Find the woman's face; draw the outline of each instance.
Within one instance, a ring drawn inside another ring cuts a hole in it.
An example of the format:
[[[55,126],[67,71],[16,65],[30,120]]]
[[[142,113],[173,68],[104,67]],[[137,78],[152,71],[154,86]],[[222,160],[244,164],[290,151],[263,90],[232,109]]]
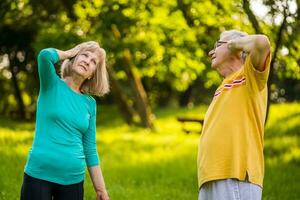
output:
[[[87,79],[91,78],[95,71],[98,63],[99,63],[99,57],[96,53],[89,51],[83,51],[78,54],[74,61],[72,69],[74,72],[81,76],[85,79]]]

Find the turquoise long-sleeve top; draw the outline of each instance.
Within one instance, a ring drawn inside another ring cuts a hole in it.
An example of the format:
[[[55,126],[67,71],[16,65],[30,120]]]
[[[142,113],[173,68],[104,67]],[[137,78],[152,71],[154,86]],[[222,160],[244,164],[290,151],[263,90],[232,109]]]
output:
[[[64,185],[74,184],[83,181],[85,176],[85,164],[89,167],[94,166],[99,164],[99,158],[96,146],[96,102],[94,98],[86,94],[80,94],[71,89],[56,73],[54,65],[59,59],[57,51],[51,48],[41,50],[38,56],[38,69],[40,84],[40,89],[37,102],[36,125],[34,140],[28,157],[24,172],[29,175],[36,178]]]

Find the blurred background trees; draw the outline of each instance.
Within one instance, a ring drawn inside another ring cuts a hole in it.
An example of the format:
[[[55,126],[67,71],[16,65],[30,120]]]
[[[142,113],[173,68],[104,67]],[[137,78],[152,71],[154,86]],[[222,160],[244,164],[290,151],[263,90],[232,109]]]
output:
[[[190,106],[202,103],[208,104],[221,79],[218,74],[210,69],[210,60],[207,55],[222,31],[230,29],[240,29],[251,34],[262,33],[268,35],[272,44],[273,67],[270,75],[269,86],[269,98],[272,103],[300,100],[300,13],[300,0],[256,0],[250,1],[246,0],[238,1],[204,0],[199,2],[191,0],[172,0],[168,1],[150,0],[113,0],[109,1],[97,0],[51,0],[42,1],[32,0],[0,0],[0,114],[10,117],[26,119],[34,119],[35,109],[38,92],[38,82],[36,60],[36,56],[42,48],[51,47],[65,50],[83,41],[96,40],[107,51],[112,93],[105,97],[97,100],[104,104],[116,104],[125,121],[129,124],[139,124],[145,127],[153,128],[154,115],[152,110],[158,107],[171,106]]]

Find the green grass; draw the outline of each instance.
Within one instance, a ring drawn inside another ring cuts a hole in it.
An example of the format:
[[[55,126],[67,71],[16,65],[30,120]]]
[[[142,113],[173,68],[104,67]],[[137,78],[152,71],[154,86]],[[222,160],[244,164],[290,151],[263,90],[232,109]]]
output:
[[[112,200],[152,200],[156,199],[169,200],[173,199],[184,200],[190,200],[197,199],[198,194],[197,190],[196,167],[197,147],[200,135],[196,134],[184,134],[181,130],[181,126],[176,120],[176,116],[203,116],[205,111],[206,107],[201,106],[191,109],[184,109],[172,108],[157,110],[156,115],[156,132],[134,127],[129,127],[123,123],[114,107],[100,107],[97,122],[97,143],[107,187]],[[266,170],[264,184],[263,199],[268,200],[300,199],[299,181],[300,177],[300,103],[276,105],[272,106],[270,117],[266,129],[265,138]],[[34,123],[17,122],[0,118],[0,200],[10,200],[19,199],[19,193],[22,182],[23,170],[26,160],[27,154],[32,142],[34,129]],[[85,199],[94,199],[95,195],[89,178],[87,177],[85,184]]]

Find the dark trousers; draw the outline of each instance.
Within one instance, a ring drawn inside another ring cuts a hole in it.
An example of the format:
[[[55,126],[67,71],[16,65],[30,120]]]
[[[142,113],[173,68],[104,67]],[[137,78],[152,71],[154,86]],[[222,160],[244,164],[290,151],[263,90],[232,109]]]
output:
[[[55,183],[35,178],[28,175],[24,173],[23,186],[22,184],[21,195],[21,200],[83,200],[84,191],[83,186],[83,181],[79,183],[70,185],[62,185]]]

